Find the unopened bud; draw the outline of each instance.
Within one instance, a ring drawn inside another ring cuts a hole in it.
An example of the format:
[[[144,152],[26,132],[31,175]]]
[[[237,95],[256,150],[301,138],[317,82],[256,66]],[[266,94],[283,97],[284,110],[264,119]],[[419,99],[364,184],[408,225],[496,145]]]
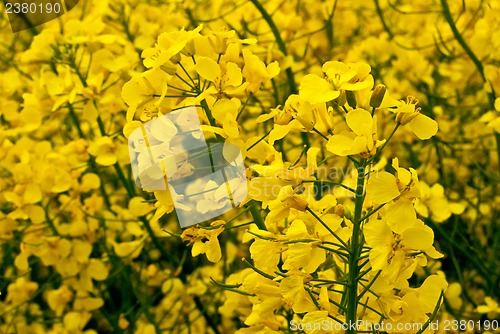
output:
[[[181,61],[181,57],[180,53],[177,53],[171,57],[170,60],[173,64],[177,64]]]
[[[352,91],[346,91],[346,97],[348,105],[352,108],[355,109],[357,105],[356,97],[354,92]]]
[[[345,206],[344,209],[344,213],[343,217],[344,217],[350,220],[351,221],[353,221],[353,213],[349,210],[348,206]]]
[[[209,37],[209,41],[212,46],[214,50],[217,54],[223,54],[226,52],[228,45],[228,40],[226,37],[217,35],[215,36],[211,36]]]
[[[385,95],[386,91],[386,87],[382,84],[378,84],[375,88],[370,99],[370,106],[373,108],[378,108],[381,104]]]
[[[339,215],[337,216],[343,217],[344,215],[344,209],[343,205],[339,204],[338,205],[334,207],[334,214]]]
[[[177,69],[177,68],[172,62],[168,61],[161,65],[160,68],[162,70],[166,73],[170,75],[174,75],[176,73]]]
[[[186,44],[182,50],[181,53],[182,53],[187,56],[190,57],[194,56],[196,52],[195,47],[194,39],[190,39]]]
[[[292,207],[300,211],[305,211],[309,204],[305,199],[298,196],[293,196],[292,199],[293,202]]]
[[[414,113],[399,112],[396,116],[396,121],[400,124],[404,126],[410,122],[419,115],[420,108],[417,108]]]
[[[340,93],[339,97],[334,101],[341,107],[345,105],[346,101],[346,96],[345,91],[342,90]]]

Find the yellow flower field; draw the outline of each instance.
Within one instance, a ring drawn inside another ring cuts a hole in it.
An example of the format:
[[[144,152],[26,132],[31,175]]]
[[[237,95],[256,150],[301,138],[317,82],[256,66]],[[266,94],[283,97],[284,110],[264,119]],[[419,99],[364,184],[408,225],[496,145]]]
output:
[[[500,165],[500,0],[289,0],[173,0],[83,0],[62,2],[66,14],[53,18],[42,0],[33,7],[8,1],[1,5],[0,38],[0,333],[52,334],[101,333],[241,333],[500,333]],[[37,21],[28,15],[33,9],[47,12]],[[21,31],[18,23],[35,25]]]

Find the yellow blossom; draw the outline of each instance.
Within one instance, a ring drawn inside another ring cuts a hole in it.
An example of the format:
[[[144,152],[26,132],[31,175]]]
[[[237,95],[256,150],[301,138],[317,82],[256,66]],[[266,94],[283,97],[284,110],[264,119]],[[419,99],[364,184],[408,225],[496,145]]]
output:
[[[368,157],[372,155],[376,152],[376,148],[382,145],[384,142],[377,139],[377,120],[376,116],[372,117],[369,112],[363,109],[356,109],[349,112],[346,117],[346,121],[351,131],[343,131],[337,134],[334,134],[329,140],[326,146],[329,151],[340,156],[354,155],[359,154],[364,157]]]

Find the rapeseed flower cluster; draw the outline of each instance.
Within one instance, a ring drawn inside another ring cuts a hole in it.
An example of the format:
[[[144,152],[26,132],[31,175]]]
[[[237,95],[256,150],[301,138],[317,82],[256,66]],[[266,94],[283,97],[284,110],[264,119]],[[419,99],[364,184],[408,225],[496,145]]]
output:
[[[498,333],[499,297],[498,231],[500,134],[499,1],[308,1],[188,1],[86,0],[58,19],[13,35],[3,6],[0,22],[0,240],[0,333],[291,333],[293,323],[301,323],[305,333],[443,333],[447,330],[430,326],[433,321],[449,322],[452,331]],[[244,166],[243,175],[224,174],[224,180],[207,179],[208,172],[197,163],[207,157],[198,151],[188,153],[175,136],[184,131],[188,140],[205,139],[227,165],[240,151]],[[132,165],[148,169],[150,156],[160,160],[170,156],[170,181],[191,180],[184,190],[147,188],[165,177],[166,166],[140,178],[139,189]],[[236,208],[204,223],[180,229],[176,215],[193,218],[221,211],[229,188]],[[148,142],[133,135],[136,129],[147,133]],[[420,329],[400,329],[399,324],[418,324]],[[370,324],[384,324],[383,330],[373,330]],[[143,124],[160,119],[146,130]],[[194,107],[197,112],[187,113],[185,107]],[[200,121],[201,131],[191,129]],[[326,329],[315,324],[334,324]]]

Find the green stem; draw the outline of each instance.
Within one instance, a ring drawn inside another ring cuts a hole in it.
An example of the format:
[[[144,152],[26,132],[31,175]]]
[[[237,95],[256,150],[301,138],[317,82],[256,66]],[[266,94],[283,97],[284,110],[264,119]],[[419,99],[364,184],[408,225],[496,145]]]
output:
[[[263,219],[261,215],[261,212],[257,207],[256,203],[253,199],[248,205],[250,212],[253,218],[255,223],[260,230],[267,230]]]
[[[251,268],[262,276],[271,280],[273,280],[276,278],[269,274],[268,274],[257,268],[253,265],[247,260],[244,258],[243,257],[243,262]]]
[[[257,9],[261,14],[263,18],[269,26],[275,38],[278,47],[285,57],[288,55],[287,49],[283,40],[275,23],[270,15],[263,6],[258,0],[249,0]],[[290,90],[290,94],[297,94],[297,89],[292,69],[290,67],[286,69],[286,73],[288,81],[289,88]]]
[[[383,26],[389,37],[389,40],[392,40],[394,37],[394,35],[390,29],[384,17],[382,8],[380,7],[379,0],[374,0],[377,13]]]
[[[443,9],[443,13],[444,17],[451,29],[455,38],[465,52],[475,65],[483,80],[486,82],[486,79],[484,75],[483,67],[481,62],[470,48],[457,28],[451,14],[447,0],[441,0],[441,4]]]
[[[86,137],[84,133],[80,126],[80,123],[77,115],[72,105],[73,104],[68,104],[69,114],[75,126],[80,137],[80,138],[85,139]],[[104,183],[100,181],[100,185],[99,187],[101,194],[102,194],[105,205],[109,211],[111,208],[111,203],[105,189]],[[102,178],[96,166],[94,158],[90,157],[88,161],[90,168],[90,170],[94,171],[101,179],[102,181]]]
[[[353,229],[351,239],[349,257],[349,273],[348,277],[349,283],[347,287],[347,307],[346,320],[347,324],[355,324],[357,319],[358,293],[358,277],[360,269],[359,263],[359,259],[361,251],[360,243],[361,241],[361,216],[363,207],[365,178],[366,159],[361,159],[358,169],[355,203],[355,208],[353,224]],[[356,333],[356,330],[350,328],[350,325],[347,333],[352,334]]]
[[[360,219],[361,222],[365,220],[378,211],[383,207],[384,207],[386,203],[380,205]]]
[[[302,183],[309,183],[322,184],[326,184],[330,185],[339,186],[353,193],[355,193],[355,190],[341,183],[336,182],[327,180],[303,180]]]
[[[114,164],[114,166],[115,170],[119,178],[123,184],[127,192],[127,194],[129,198],[133,198],[135,195],[134,187],[130,183],[125,176],[118,162]]]
[[[312,130],[322,137],[324,140],[329,141],[329,138],[324,135],[318,130],[317,130],[314,126]]]
[[[322,220],[313,210],[308,207],[306,207],[306,211],[307,211],[323,225],[332,236],[334,236],[347,251],[349,250],[348,245]]]
[[[367,162],[368,165],[381,155],[382,151],[392,138],[401,124],[399,123],[398,122],[387,139],[382,146],[378,149],[377,150],[376,154],[371,157]]]
[[[422,328],[416,333],[419,334],[420,334],[424,332],[430,324],[435,318],[440,308],[441,303],[444,298],[444,291],[442,291],[440,295],[434,310],[430,317],[428,319],[424,324]]]
[[[206,101],[207,100],[202,100],[201,103],[201,105],[205,111],[206,114],[208,119],[211,126],[216,127],[217,127],[216,121],[212,114],[212,113]],[[217,134],[216,136],[218,136]]]
[[[251,150],[253,148],[259,143],[267,137],[273,129],[270,129],[267,133],[254,143],[247,149],[247,152]]]

